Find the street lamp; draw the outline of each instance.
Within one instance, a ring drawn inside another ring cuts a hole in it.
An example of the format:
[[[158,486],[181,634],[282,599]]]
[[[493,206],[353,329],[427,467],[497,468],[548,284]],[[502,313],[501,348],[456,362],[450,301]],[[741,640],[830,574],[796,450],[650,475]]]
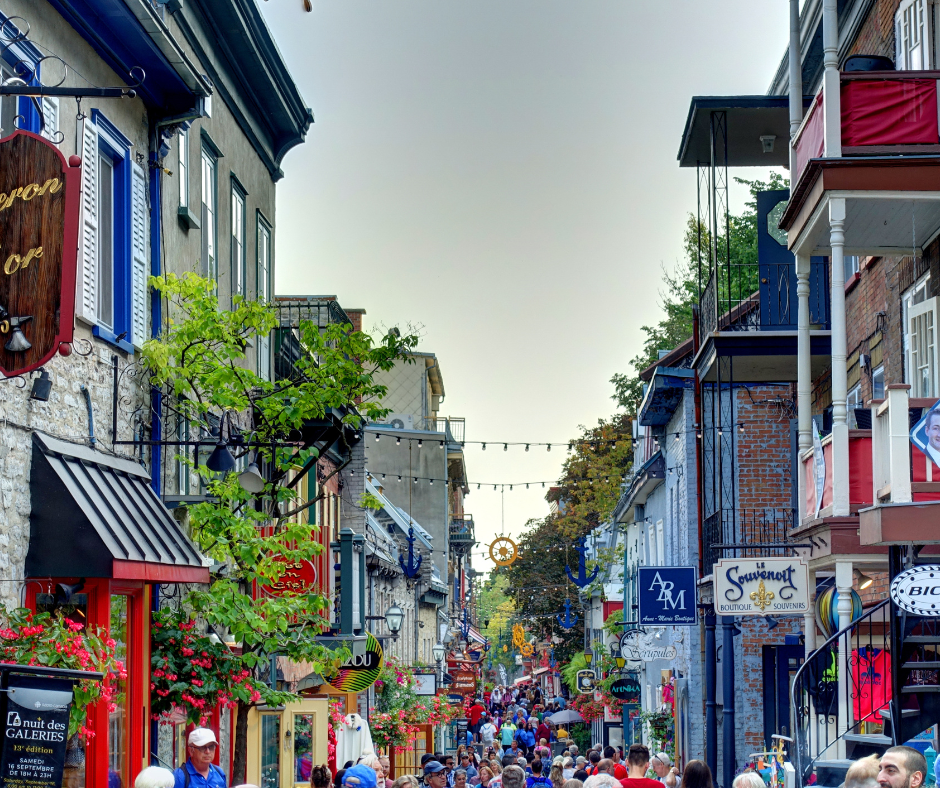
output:
[[[404,613],[398,605],[393,605],[385,612],[385,620],[389,631],[393,638],[397,639],[398,634],[401,629],[404,617]]]
[[[432,651],[433,656],[436,662],[438,663],[442,662],[446,654],[445,647],[440,643],[438,643],[433,646]]]
[[[589,650],[590,649],[586,649],[583,653],[584,658],[586,663],[589,668],[592,663],[593,657],[593,651]]]

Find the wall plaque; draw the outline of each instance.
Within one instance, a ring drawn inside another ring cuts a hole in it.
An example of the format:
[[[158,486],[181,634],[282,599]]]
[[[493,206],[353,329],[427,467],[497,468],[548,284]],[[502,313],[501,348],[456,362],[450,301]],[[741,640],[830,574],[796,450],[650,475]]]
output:
[[[48,361],[63,344],[72,342],[75,297],[80,185],[80,158],[72,157],[68,164],[58,149],[47,140],[30,132],[19,130],[0,141],[0,372],[8,377],[34,369]]]

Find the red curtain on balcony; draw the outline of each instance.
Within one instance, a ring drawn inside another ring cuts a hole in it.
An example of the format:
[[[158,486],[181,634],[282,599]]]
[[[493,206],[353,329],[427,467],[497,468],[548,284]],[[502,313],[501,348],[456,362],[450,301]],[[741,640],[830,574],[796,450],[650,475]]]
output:
[[[846,147],[885,145],[939,144],[940,138],[938,131],[937,81],[932,79],[907,79],[903,80],[855,80],[844,82],[841,87],[842,145]]]

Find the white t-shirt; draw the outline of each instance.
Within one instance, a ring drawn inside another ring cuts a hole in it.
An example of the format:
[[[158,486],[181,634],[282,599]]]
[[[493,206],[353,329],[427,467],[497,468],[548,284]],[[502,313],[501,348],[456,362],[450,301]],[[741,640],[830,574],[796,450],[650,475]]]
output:
[[[490,722],[485,722],[480,729],[481,740],[483,744],[492,744],[497,733],[497,728]]]

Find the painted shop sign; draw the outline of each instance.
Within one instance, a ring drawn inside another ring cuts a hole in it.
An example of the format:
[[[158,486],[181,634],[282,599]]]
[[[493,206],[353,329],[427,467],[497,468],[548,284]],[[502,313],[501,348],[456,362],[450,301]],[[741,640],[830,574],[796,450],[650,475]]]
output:
[[[911,614],[928,617],[940,617],[940,565],[923,565],[910,568],[896,576],[890,585],[890,598],[901,609]]]
[[[738,559],[723,559],[716,563],[714,568],[715,588],[715,612],[719,615],[773,615],[802,614],[809,611],[808,592],[808,566],[799,558],[782,557],[778,558]]]
[[[318,578],[316,567],[313,562],[308,560],[300,561],[289,561],[279,556],[276,560],[284,566],[277,580],[266,586],[262,586],[262,590],[272,596],[281,596],[285,594],[300,594],[308,592],[316,587]]]
[[[648,662],[659,659],[670,660],[675,659],[678,653],[675,645],[662,640],[663,632],[648,632],[640,629],[626,630],[621,636],[619,644],[621,655],[629,662]]]
[[[636,704],[640,703],[641,686],[637,674],[628,674],[627,676],[618,679],[613,682],[610,687],[610,694],[620,702],[626,704]]]
[[[576,675],[576,685],[577,689],[580,694],[589,694],[594,692],[596,680],[596,673],[592,670],[579,670]]]
[[[476,678],[473,671],[462,671],[452,671],[451,673],[453,680],[451,687],[453,691],[464,695],[476,692]]]
[[[73,335],[80,186],[80,157],[72,157],[67,163],[57,148],[44,138],[26,131],[19,130],[0,141],[0,373],[8,377],[37,368],[50,359],[60,347],[66,354]]]
[[[639,593],[638,598],[639,624],[658,626],[670,625],[693,626],[697,624],[697,611],[696,596],[697,584],[696,569],[692,567],[651,567],[638,567],[638,581]]]
[[[73,697],[71,681],[14,675],[10,677],[4,707],[4,735],[0,765],[0,780],[6,788],[59,788],[62,783],[68,736],[69,715]]]
[[[336,674],[327,680],[330,685],[341,692],[362,692],[372,686],[378,678],[384,663],[384,653],[380,643],[371,633],[367,633],[366,652],[360,655],[354,655],[342,665]]]

